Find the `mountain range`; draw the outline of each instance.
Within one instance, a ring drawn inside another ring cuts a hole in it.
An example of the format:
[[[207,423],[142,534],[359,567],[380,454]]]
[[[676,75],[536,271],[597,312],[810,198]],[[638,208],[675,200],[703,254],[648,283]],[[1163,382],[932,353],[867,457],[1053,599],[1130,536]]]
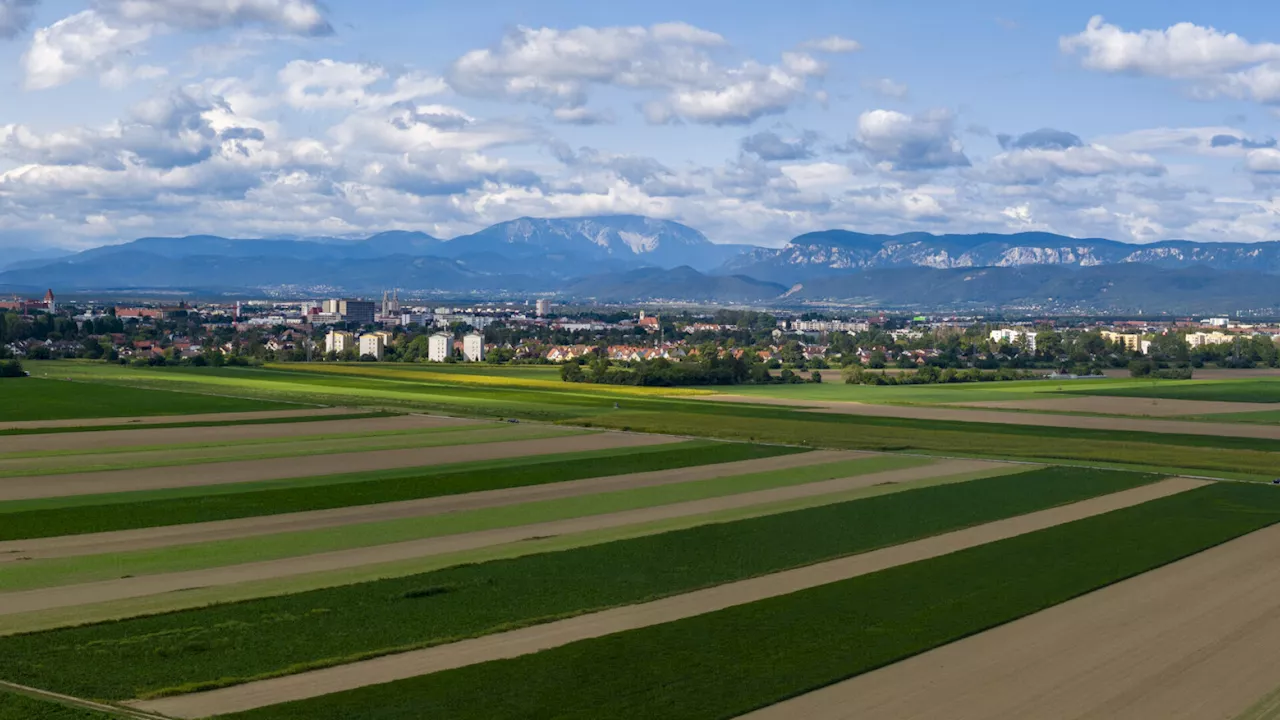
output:
[[[849,302],[889,307],[1040,306],[1141,309],[1148,311],[1280,307],[1280,243],[1202,243],[1174,240],[1139,246],[1100,238],[1081,239],[1048,233],[906,234],[884,235],[832,230],[802,234],[778,249],[714,243],[697,230],[676,222],[629,215],[554,219],[520,218],[447,240],[415,231],[389,231],[358,240],[322,237],[299,239],[231,239],[215,236],[149,237],[60,257],[40,257],[47,249],[0,253],[0,290],[26,291],[54,287],[61,292],[135,290],[247,293],[290,287],[369,295],[385,288],[448,293],[515,294],[552,291],[564,298],[753,303]]]

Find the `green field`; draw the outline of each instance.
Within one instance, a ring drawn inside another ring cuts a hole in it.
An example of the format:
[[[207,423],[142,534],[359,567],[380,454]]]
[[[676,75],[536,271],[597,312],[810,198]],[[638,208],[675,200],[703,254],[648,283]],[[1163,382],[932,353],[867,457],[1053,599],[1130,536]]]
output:
[[[502,630],[618,605],[634,603],[848,555],[1142,485],[1158,478],[1139,474],[1052,468],[920,489],[872,498],[502,561],[455,567],[427,574],[108,623],[0,638],[0,678],[88,697],[120,699],[224,685]],[[609,669],[625,672],[625,662]]]
[[[108,720],[121,717],[116,715],[87,710],[0,689],[0,720]]]
[[[214,444],[184,448],[148,449],[120,448],[104,452],[66,453],[54,451],[43,453],[0,455],[0,478],[149,468],[170,466],[175,467],[212,463],[401,449],[458,446],[582,435],[579,429],[529,424],[522,425],[490,424],[417,429],[405,431],[390,431],[326,439],[290,437],[271,438],[255,442]]]
[[[880,572],[687,619],[579,642],[547,651],[225,716],[242,720],[406,720],[423,717],[487,720],[500,717],[576,719],[730,718],[842,680],[1015,619],[1195,553],[1280,521],[1280,493],[1258,486],[1221,483],[1133,507]]]
[[[290,417],[248,418],[237,420],[215,420],[176,422],[151,422],[143,424],[131,420],[121,424],[95,425],[78,425],[59,427],[15,428],[0,428],[0,436],[100,432],[104,431],[125,430],[186,428],[200,427],[205,428],[229,426],[306,423],[324,421],[336,421],[395,416],[401,413],[375,410],[371,411]]]
[[[71,584],[255,562],[413,540],[619,512],[857,476],[931,464],[929,459],[897,456],[881,456],[799,467],[787,470],[734,475],[717,478],[441,514],[310,530],[132,551],[88,555],[0,564],[0,588],[10,591]],[[757,509],[762,515],[770,504]]]
[[[342,585],[432,572],[444,568],[564,550],[684,529],[710,523],[730,522],[777,513],[910,491],[916,489],[960,483],[1026,469],[1011,464],[1005,468],[931,477],[903,483],[880,484],[836,493],[746,506],[698,515],[670,518],[584,532],[535,538],[476,549],[269,579],[228,585],[216,585],[170,593],[0,616],[0,636],[19,634],[138,616],[164,613],[219,604],[299,593]]]
[[[644,451],[571,460],[527,459],[499,474],[487,469],[390,473],[379,479],[359,479],[349,482],[327,482],[235,492],[235,482],[221,487],[232,492],[188,494],[178,497],[130,501],[128,492],[116,502],[94,505],[47,503],[28,503],[25,510],[12,510],[12,504],[0,505],[0,541],[172,525],[399,501],[589,478],[761,458],[805,451],[801,448],[733,443],[702,442],[652,446]]]
[[[97,383],[71,382],[31,377],[5,380],[0,387],[0,421],[26,421],[153,416],[306,409],[300,405],[251,399],[159,390],[140,392],[129,388]]]
[[[1252,403],[1280,403],[1280,378],[1257,378],[1244,381],[1239,380],[1225,381],[1191,381],[1150,383],[1112,388],[1093,388],[1073,391],[1077,394],[1207,401],[1218,401]]]

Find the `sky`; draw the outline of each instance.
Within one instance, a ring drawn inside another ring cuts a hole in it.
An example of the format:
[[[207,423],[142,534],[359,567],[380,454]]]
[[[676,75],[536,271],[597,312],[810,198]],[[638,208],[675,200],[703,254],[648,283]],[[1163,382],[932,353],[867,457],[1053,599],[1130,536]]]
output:
[[[803,232],[833,227],[870,232],[1052,232],[1141,243],[1170,239],[1249,242],[1280,239],[1280,8],[1254,2],[1035,3],[1031,2],[762,2],[709,0],[620,3],[491,0],[451,4],[372,0],[0,0],[0,254],[7,248],[83,248],[145,236],[360,237],[388,229],[417,230],[448,238],[520,216],[561,217],[628,213],[676,220],[701,230],[713,241],[779,246]]]

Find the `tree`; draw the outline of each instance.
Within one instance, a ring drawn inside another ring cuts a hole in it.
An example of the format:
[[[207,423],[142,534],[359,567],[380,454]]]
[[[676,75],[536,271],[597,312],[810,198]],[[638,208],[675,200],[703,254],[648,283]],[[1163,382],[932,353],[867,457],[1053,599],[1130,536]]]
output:
[[[22,377],[26,374],[20,362],[16,360],[8,360],[0,361],[0,378]]]

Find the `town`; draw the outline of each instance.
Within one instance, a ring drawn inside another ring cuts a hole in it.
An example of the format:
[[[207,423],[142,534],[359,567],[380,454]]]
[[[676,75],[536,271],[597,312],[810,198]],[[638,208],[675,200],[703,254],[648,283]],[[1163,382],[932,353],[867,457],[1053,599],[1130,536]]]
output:
[[[0,357],[21,360],[84,358],[136,365],[246,365],[278,362],[543,363],[581,365],[595,363],[594,382],[665,384],[822,381],[822,369],[857,369],[842,375],[846,382],[962,382],[968,380],[1014,379],[1034,370],[1084,377],[1127,367],[1134,375],[1165,374],[1209,365],[1240,368],[1278,365],[1280,325],[1220,317],[1171,319],[989,318],[978,316],[897,316],[883,313],[839,318],[829,314],[678,308],[554,307],[548,299],[453,306],[427,306],[401,301],[397,290],[384,293],[381,301],[353,298],[290,301],[141,303],[123,304],[95,301],[58,302],[51,288],[43,298],[0,301]],[[733,376],[673,378],[670,373],[624,372],[654,363],[685,365],[710,358],[735,360],[740,366]],[[564,379],[591,380],[590,376],[570,369]]]

